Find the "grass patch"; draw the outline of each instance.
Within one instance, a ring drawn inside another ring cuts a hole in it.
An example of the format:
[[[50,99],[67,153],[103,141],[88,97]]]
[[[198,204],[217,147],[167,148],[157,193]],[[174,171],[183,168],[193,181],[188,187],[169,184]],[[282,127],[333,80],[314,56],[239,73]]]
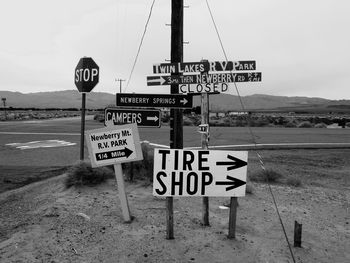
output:
[[[283,175],[271,169],[266,169],[268,170],[261,170],[253,173],[249,175],[249,179],[252,181],[257,182],[266,182],[275,183],[280,182],[280,181],[283,177]]]
[[[32,183],[43,180],[65,173],[68,167],[56,166],[49,167],[35,166],[8,166],[0,165],[0,193],[10,190],[18,188]]]
[[[292,186],[297,187],[301,186],[301,180],[299,178],[291,177],[292,178],[287,178],[286,183],[286,184]]]
[[[72,186],[79,186],[88,185],[90,186],[99,184],[105,181],[110,178],[114,178],[114,171],[108,167],[104,167],[92,168],[90,163],[81,161],[71,167],[67,172],[67,178],[64,185],[68,188]]]

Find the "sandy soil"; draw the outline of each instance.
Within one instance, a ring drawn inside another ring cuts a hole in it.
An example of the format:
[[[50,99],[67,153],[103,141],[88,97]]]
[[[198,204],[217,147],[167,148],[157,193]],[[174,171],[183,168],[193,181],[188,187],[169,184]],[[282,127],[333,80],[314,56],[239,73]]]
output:
[[[144,182],[126,183],[130,210],[135,219],[130,225],[123,222],[115,181],[111,180],[97,187],[70,188],[66,189],[63,185],[65,174],[57,177],[6,192],[0,195],[0,262],[163,262],[293,262],[266,184],[252,184],[254,193],[239,199],[236,239],[227,239],[229,210],[218,208],[229,203],[229,198],[210,198],[210,227],[202,227],[201,222],[201,198],[174,198],[175,240],[167,240],[165,229],[165,200],[152,197],[152,187]],[[313,186],[294,188],[274,184],[273,188],[284,224],[290,241],[293,246],[294,219],[303,224],[302,248],[292,248],[297,262],[350,262],[350,226],[349,207],[350,193],[349,189],[337,190]]]

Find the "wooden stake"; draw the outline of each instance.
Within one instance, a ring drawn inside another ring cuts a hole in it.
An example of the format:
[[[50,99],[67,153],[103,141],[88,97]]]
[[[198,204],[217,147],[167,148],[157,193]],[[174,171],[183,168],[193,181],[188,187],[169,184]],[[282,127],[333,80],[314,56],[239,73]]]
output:
[[[230,202],[230,206],[229,223],[229,227],[228,238],[231,239],[235,239],[236,221],[237,212],[237,208],[238,204],[237,197],[231,197]]]
[[[128,202],[125,190],[124,181],[121,164],[115,164],[114,166],[115,174],[117,182],[118,192],[121,205],[124,222],[127,223],[131,222],[131,218],[130,213]]]
[[[301,247],[302,230],[302,224],[300,224],[296,221],[295,220],[294,235],[294,247]]]
[[[170,239],[168,240],[174,239],[174,229],[173,225],[174,220],[173,213],[173,198],[171,197],[166,197],[166,208],[167,226],[167,232],[166,239]]]

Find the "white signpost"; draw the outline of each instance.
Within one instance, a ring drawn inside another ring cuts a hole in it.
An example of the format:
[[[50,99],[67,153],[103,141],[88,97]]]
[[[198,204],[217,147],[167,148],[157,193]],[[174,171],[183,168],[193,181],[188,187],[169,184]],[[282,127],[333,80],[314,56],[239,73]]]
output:
[[[133,124],[120,125],[116,126],[109,126],[104,128],[86,131],[85,134],[92,167],[104,166],[109,165],[114,165],[115,174],[117,182],[119,196],[122,208],[123,216],[125,222],[130,222],[131,218],[129,208],[127,197],[125,192],[124,181],[121,165],[121,163],[141,160],[143,159],[137,126],[134,122]]]
[[[235,197],[245,196],[246,185],[247,165],[248,151],[242,151],[187,150],[177,149],[160,149],[156,148],[154,152],[154,163],[153,196],[211,196],[220,197],[224,196]]]

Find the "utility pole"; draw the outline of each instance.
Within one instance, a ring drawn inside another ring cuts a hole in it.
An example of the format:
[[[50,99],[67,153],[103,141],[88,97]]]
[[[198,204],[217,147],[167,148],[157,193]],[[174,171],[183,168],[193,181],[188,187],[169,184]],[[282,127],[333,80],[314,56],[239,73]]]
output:
[[[172,0],[171,5],[171,63],[179,63],[183,62],[183,0]],[[170,109],[170,149],[183,149],[183,114],[181,109]],[[166,200],[167,233],[167,239],[174,239],[174,233],[173,202],[173,197],[167,197]],[[179,94],[179,87],[176,83],[171,86],[171,94]]]
[[[202,93],[201,96],[201,123],[204,125],[208,125],[208,129],[207,133],[201,133],[201,145],[203,150],[208,150],[209,134],[209,94],[207,93]],[[205,227],[210,225],[209,220],[209,197],[205,196],[202,200],[202,223]]]
[[[2,98],[4,110],[5,121],[7,119],[6,108],[6,98]]]
[[[127,81],[124,79],[115,79],[115,81],[119,81],[120,93],[122,93],[122,81]]]

